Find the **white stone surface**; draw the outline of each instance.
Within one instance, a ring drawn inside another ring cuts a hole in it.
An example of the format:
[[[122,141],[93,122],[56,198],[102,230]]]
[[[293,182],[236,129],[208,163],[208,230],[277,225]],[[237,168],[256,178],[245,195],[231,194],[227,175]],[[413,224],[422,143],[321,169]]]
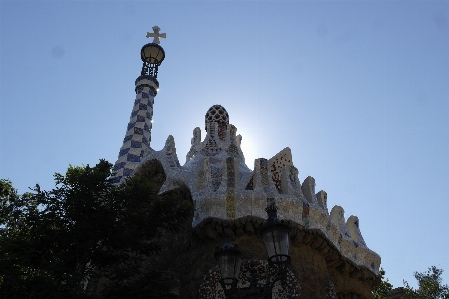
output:
[[[206,137],[201,142],[201,130],[198,126],[193,131],[190,150],[186,156],[186,162],[182,167],[179,162],[173,137],[169,135],[163,149],[159,151],[146,151],[139,165],[149,160],[155,159],[161,162],[167,177],[160,191],[162,193],[186,185],[191,192],[195,208],[192,224],[193,228],[207,218],[214,217],[226,220],[233,220],[249,215],[266,219],[267,215],[265,211],[267,205],[274,202],[278,208],[279,218],[292,221],[307,228],[320,230],[335,247],[346,257],[358,265],[363,265],[378,275],[381,257],[366,246],[358,226],[358,217],[352,216],[345,221],[343,207],[335,206],[329,214],[327,204],[327,194],[323,190],[315,194],[315,179],[309,175],[301,185],[298,176],[298,169],[293,165],[291,152],[289,148],[284,149],[270,159],[255,159],[254,170],[250,170],[245,163],[245,159],[240,146],[242,139],[241,135],[236,136],[237,128],[229,123],[206,122]]]

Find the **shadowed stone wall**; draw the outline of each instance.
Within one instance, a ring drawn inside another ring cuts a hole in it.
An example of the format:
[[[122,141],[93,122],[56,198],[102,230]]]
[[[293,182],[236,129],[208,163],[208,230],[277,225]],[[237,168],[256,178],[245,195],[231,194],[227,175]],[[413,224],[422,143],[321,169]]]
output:
[[[342,256],[319,231],[308,230],[298,225],[292,224],[293,228],[290,235],[290,254],[292,262],[289,267],[298,280],[301,287],[301,298],[326,298],[326,288],[330,280],[334,285],[338,298],[373,298],[371,291],[375,284],[379,283],[379,278],[366,268],[357,266]],[[221,245],[223,236],[225,232],[232,235],[234,244],[238,244],[243,253],[243,259],[266,260],[267,256],[262,239],[259,235],[258,230],[264,219],[249,216],[233,221],[225,221],[218,219],[207,219],[193,231],[201,241],[209,243],[213,239],[216,245]],[[213,248],[209,245],[209,252],[203,252],[212,258]],[[211,265],[215,265],[214,260]]]
[[[192,229],[191,219],[186,220],[179,234],[166,233],[163,237],[163,249],[158,256],[150,257],[142,266],[149,269],[156,269],[164,271],[173,282],[174,292],[178,293],[181,299],[199,298],[199,290],[204,278],[216,264],[213,257],[215,246],[222,246],[224,233],[231,234],[233,244],[238,244],[243,253],[243,259],[266,260],[267,256],[262,239],[259,234],[259,228],[265,219],[257,217],[248,216],[231,221],[214,218],[207,218]],[[340,254],[330,241],[318,230],[307,229],[300,225],[291,222],[292,228],[290,235],[290,254],[292,262],[289,268],[294,274],[300,285],[300,298],[327,298],[326,291],[329,281],[333,283],[338,298],[359,299],[373,299],[371,289],[381,280],[375,274],[364,267],[356,265]],[[166,180],[161,163],[154,159],[145,163],[136,175],[143,175],[160,186]],[[191,200],[190,192],[185,186],[169,192],[181,192],[186,200]]]

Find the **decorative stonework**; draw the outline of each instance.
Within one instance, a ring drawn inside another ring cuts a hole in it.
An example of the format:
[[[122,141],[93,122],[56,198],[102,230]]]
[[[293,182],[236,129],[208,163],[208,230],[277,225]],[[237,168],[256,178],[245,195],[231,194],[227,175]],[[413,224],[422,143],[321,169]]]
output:
[[[344,209],[340,206],[334,206],[330,214],[330,216],[331,220],[335,223],[342,234],[347,237],[351,237],[348,230],[345,222],[344,213]]]
[[[337,295],[336,292],[335,287],[331,280],[328,280],[327,284],[326,285],[326,299],[337,299]]]
[[[193,136],[191,140],[191,148],[187,154],[186,157],[186,163],[191,159],[199,152],[199,148],[201,143],[201,129],[198,127],[193,130]]]
[[[153,151],[150,147],[152,122],[154,99],[158,86],[153,78],[149,76],[140,76],[136,81],[136,97],[125,137],[121,148],[119,152],[119,156],[114,168],[114,172],[116,172],[115,180],[118,184],[125,178],[131,175],[141,163],[143,157],[146,152]]]
[[[153,33],[147,32],[147,33],[146,37],[149,38],[149,37],[153,37],[153,41],[152,42],[156,44],[160,44],[160,42],[159,38],[166,38],[166,33],[160,33],[160,28],[157,26],[153,26],[152,29],[153,29]]]
[[[207,132],[207,124],[215,122],[219,124],[220,124],[221,129],[218,131],[221,132],[225,131],[226,127],[229,123],[229,115],[225,108],[220,105],[213,105],[207,112],[205,116],[206,130]],[[225,139],[219,138],[223,140]]]
[[[253,190],[254,186],[253,185],[253,176],[251,176],[250,180],[247,185],[245,189],[246,190]]]
[[[242,136],[236,136],[237,128],[229,123],[229,117],[224,109],[212,107],[206,116],[206,136],[202,142],[200,128],[194,128],[190,151],[186,156],[186,162],[182,167],[179,163],[176,153],[175,143],[172,136],[168,138],[165,147],[160,151],[147,150],[137,153],[136,166],[146,161],[154,159],[160,161],[167,176],[166,180],[159,193],[166,192],[182,186],[188,187],[192,195],[195,208],[192,226],[196,227],[203,221],[212,218],[227,220],[236,220],[249,215],[262,219],[266,218],[265,208],[269,205],[277,204],[279,217],[308,229],[321,231],[343,256],[349,259],[357,265],[363,266],[378,274],[381,259],[376,253],[368,249],[360,231],[358,218],[351,216],[345,221],[343,208],[335,206],[329,215],[327,204],[327,194],[324,190],[315,194],[315,179],[309,175],[301,185],[298,176],[298,170],[293,164],[290,148],[285,148],[270,159],[260,158],[254,161],[254,170],[250,170],[245,163],[244,155],[240,147]],[[214,122],[216,114],[220,122]],[[130,127],[136,127],[133,123]]]
[[[308,202],[312,204],[316,204],[318,203],[315,192],[315,180],[313,177],[309,176],[304,180],[304,181],[302,185],[301,184],[301,189],[304,195]]]
[[[218,144],[219,140],[217,140],[218,133],[217,128],[218,130],[218,123],[213,122],[207,124],[208,132],[210,132],[207,136],[206,138],[207,140],[205,145],[201,152],[204,156],[214,156],[218,154],[222,151],[222,149]]]
[[[258,161],[260,161],[260,170],[261,182],[264,187],[268,187],[269,186],[268,175],[268,161],[265,159],[262,158]]]
[[[327,202],[327,193],[325,191],[321,190],[316,195],[316,196],[318,203],[322,209],[328,213]]]
[[[212,183],[213,187],[213,191],[217,191],[221,184],[222,175],[222,171],[221,167],[211,166],[210,170],[211,172]]]
[[[280,192],[282,192],[282,182],[281,178],[282,172],[284,168],[289,168],[293,166],[292,161],[291,152],[289,148],[286,148],[277,154],[269,160],[269,164],[271,168],[272,179],[275,184],[276,188]]]
[[[290,232],[290,255],[293,262],[288,266],[298,280],[301,287],[301,298],[326,298],[330,280],[333,284],[338,298],[344,298],[348,292],[357,294],[357,298],[367,299],[372,298],[371,290],[378,278],[372,269],[355,264],[351,259],[347,258],[342,254],[340,249],[335,246],[322,231],[312,228],[307,229],[299,224],[290,222],[292,228]],[[233,244],[238,244],[244,254],[244,258],[251,258],[257,260],[262,260],[266,258],[266,252],[259,232],[264,220],[258,217],[246,216],[233,220],[227,220],[215,218],[209,218],[203,221],[194,228],[194,236],[198,236],[201,240],[201,244],[210,241],[214,246],[221,243],[221,239],[224,233],[233,236]],[[215,266],[215,261],[211,261],[210,267]],[[213,247],[205,252],[212,251]],[[208,270],[204,270],[205,276]]]
[[[199,298],[202,299],[225,299],[225,297],[223,289],[219,282],[219,274],[218,265],[210,270],[208,274],[204,278],[203,282],[200,287]],[[284,286],[278,281],[274,286],[271,299],[300,299],[300,285],[292,272],[287,269],[287,278]],[[267,261],[258,261],[254,261],[254,266],[257,273],[259,283],[264,284],[267,282],[268,275],[274,277],[277,270],[275,265],[270,266]],[[241,270],[237,287],[242,288],[249,287],[250,267],[250,260],[243,260],[240,268]]]
[[[229,156],[237,158],[237,157],[242,158],[240,155],[241,150],[240,149],[240,143],[236,141],[239,140],[241,143],[241,136],[236,137],[236,133],[237,129],[235,126],[231,125],[229,127],[229,133],[230,143],[231,143],[226,151]],[[221,139],[224,140],[226,139]]]
[[[242,136],[237,134],[237,128],[229,122],[229,113],[220,105],[213,105],[205,115],[206,137],[202,139],[200,127],[194,129],[190,148],[184,165],[179,164],[174,137],[169,135],[162,150],[156,151],[150,148],[154,99],[160,86],[157,80],[158,67],[164,59],[165,51],[159,45],[159,38],[166,38],[166,33],[160,33],[159,27],[153,26],[153,33],[147,33],[147,37],[154,37],[153,43],[146,44],[141,50],[142,72],[135,82],[136,97],[124,140],[114,167],[116,183],[120,183],[129,176],[158,173],[159,194],[178,193],[194,205],[192,222],[183,224],[184,233],[175,236],[167,232],[163,233],[166,244],[163,248],[164,254],[146,261],[148,267],[162,269],[175,281],[181,298],[198,298],[198,288],[203,278],[199,293],[200,299],[224,298],[224,293],[219,281],[218,268],[214,266],[213,257],[205,255],[223,235],[230,235],[247,244],[247,258],[254,258],[259,283],[266,283],[268,275],[274,276],[276,266],[261,260],[266,253],[260,242],[259,230],[266,217],[265,207],[277,205],[279,218],[290,222],[290,255],[293,262],[288,266],[287,281],[277,282],[272,290],[272,298],[299,298],[301,293],[304,298],[372,298],[372,289],[379,277],[380,256],[368,248],[362,236],[359,226],[359,218],[351,216],[345,221],[343,208],[335,205],[329,214],[327,203],[327,193],[322,190],[316,193],[314,177],[309,176],[301,183],[298,170],[293,164],[291,150],[286,147],[270,159],[259,158],[254,161],[254,170],[248,168],[241,148]],[[249,260],[243,260],[238,286],[243,288],[249,286]]]
[[[234,162],[234,158],[230,157],[229,156],[226,160],[227,181],[226,200],[226,219],[231,219],[231,220],[235,219],[236,214],[235,197],[235,175]]]
[[[359,226],[359,221],[357,216],[350,216],[347,221],[346,224],[346,226],[350,235],[351,238],[355,241],[361,246],[365,246],[366,248],[366,244],[360,231]]]
[[[304,201],[303,203],[303,207],[302,218],[304,225],[305,228],[309,228],[310,226],[309,216],[310,208],[309,203]]]

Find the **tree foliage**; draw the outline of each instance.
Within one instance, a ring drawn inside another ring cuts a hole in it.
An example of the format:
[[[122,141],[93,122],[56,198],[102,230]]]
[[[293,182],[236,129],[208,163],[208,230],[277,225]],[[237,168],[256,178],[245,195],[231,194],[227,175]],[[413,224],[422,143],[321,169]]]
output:
[[[418,272],[415,272],[414,275],[418,283],[418,289],[414,289],[409,285],[407,281],[404,281],[404,287],[407,299],[449,299],[449,289],[448,285],[443,285],[441,276],[443,272],[443,270],[433,266],[429,267],[427,271],[422,273]]]
[[[184,196],[173,193],[169,195],[157,196],[158,186],[143,176],[135,176],[121,185],[114,185],[112,179],[112,164],[102,159],[95,167],[86,166],[70,166],[65,175],[55,174],[55,188],[49,191],[43,191],[38,184],[28,193],[19,196],[9,180],[0,180],[0,298],[92,298],[96,297],[115,298],[116,285],[139,285],[142,279],[146,279],[146,285],[154,284],[170,299],[170,286],[155,273],[142,273],[139,266],[144,258],[156,254],[160,251],[159,240],[165,231],[177,232],[182,222],[192,215],[192,204]],[[88,280],[99,275],[107,278],[110,284],[101,295],[88,294],[85,289]],[[148,291],[132,298],[151,298]]]
[[[372,292],[375,298],[378,299],[385,299],[388,293],[393,289],[393,285],[389,282],[388,278],[385,278],[385,271],[382,267],[380,270],[380,277],[381,281],[379,285],[374,288]]]

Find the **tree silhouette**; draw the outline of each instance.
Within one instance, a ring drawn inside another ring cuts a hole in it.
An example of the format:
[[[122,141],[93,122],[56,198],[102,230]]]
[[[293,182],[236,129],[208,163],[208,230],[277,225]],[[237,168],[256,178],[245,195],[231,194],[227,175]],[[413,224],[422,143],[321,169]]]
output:
[[[192,203],[181,193],[172,192],[161,196],[157,195],[160,186],[140,172],[119,186],[112,183],[112,164],[103,160],[93,167],[87,166],[70,166],[65,175],[55,174],[55,188],[49,191],[43,191],[38,184],[28,193],[19,195],[9,180],[0,180],[0,298],[115,298],[119,290],[118,285],[124,290],[131,288],[137,292],[140,286],[144,289],[150,287],[158,288],[161,298],[173,298],[170,289],[170,284],[154,271],[142,273],[139,266],[146,257],[158,254],[160,247],[159,240],[165,231],[176,232],[183,221],[192,215]],[[86,290],[89,281],[99,276],[108,281],[102,293],[93,293]],[[135,298],[152,298],[150,294],[142,292],[131,297]]]

